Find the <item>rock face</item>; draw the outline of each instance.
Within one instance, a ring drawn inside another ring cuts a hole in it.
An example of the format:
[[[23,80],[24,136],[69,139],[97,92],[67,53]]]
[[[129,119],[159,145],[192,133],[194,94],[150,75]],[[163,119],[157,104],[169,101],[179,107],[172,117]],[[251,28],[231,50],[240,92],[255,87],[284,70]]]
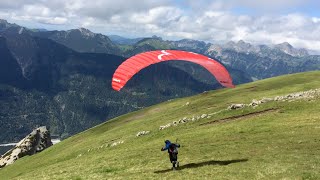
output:
[[[228,109],[229,110],[235,109],[239,109],[245,107],[245,104],[233,104],[229,106]]]
[[[34,130],[17,144],[14,148],[5,153],[4,155],[0,157],[0,168],[13,163],[18,159],[24,156],[28,155],[32,155],[36,153],[40,152],[49,147],[52,145],[50,133],[45,126],[43,126]]]
[[[149,131],[141,131],[137,133],[136,136],[137,137],[149,134],[151,132]]]

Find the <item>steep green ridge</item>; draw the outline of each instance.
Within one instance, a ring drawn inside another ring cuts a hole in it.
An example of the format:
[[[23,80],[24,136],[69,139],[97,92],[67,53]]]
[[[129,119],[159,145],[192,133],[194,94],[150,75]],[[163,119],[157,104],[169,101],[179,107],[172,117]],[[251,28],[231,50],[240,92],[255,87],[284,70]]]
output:
[[[320,71],[304,73],[287,75],[263,80],[241,85],[233,89],[222,89],[203,93],[195,96],[167,101],[163,103],[118,117],[105,123],[71,137],[36,155],[22,158],[15,163],[0,170],[0,179],[141,179],[169,179],[173,178],[178,179],[314,179],[320,179],[320,132],[320,100],[319,96],[307,100],[285,101],[273,101],[259,105],[255,108],[247,107],[237,110],[229,110],[218,113],[210,117],[168,128],[160,131],[158,127],[183,118],[213,113],[227,108],[231,103],[249,103],[254,99],[286,95],[290,93],[320,88]],[[179,154],[181,166],[180,170],[176,171],[170,170],[170,164],[166,152],[159,152],[165,138],[173,140],[178,138],[181,145]],[[143,130],[152,131],[144,136],[136,137],[136,133]],[[113,147],[109,145],[123,140],[123,143]]]

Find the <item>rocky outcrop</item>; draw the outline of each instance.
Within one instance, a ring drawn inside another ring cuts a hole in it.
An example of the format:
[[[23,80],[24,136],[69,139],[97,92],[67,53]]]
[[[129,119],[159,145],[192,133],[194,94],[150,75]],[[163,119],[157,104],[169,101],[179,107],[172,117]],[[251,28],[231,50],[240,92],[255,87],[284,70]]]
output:
[[[289,101],[289,102],[297,100],[310,100],[320,96],[320,88],[316,89],[313,89],[306,91],[292,93],[282,96],[277,96],[273,98],[267,98],[265,97],[259,100],[253,99],[251,103],[247,104],[231,104],[228,108],[228,110],[232,110],[241,109],[247,107],[255,107],[261,104],[263,104],[272,101]]]
[[[141,131],[137,133],[136,136],[137,137],[149,134],[151,132],[149,131]]]
[[[267,97],[261,98],[263,99],[257,100],[253,99],[251,103],[247,104],[241,103],[236,104],[232,104],[225,109],[211,113],[207,114],[197,115],[199,116],[188,117],[184,117],[176,121],[171,122],[165,125],[160,126],[158,130],[163,130],[173,126],[175,126],[186,123],[196,121],[203,119],[210,119],[213,115],[218,114],[222,112],[227,111],[242,109],[248,107],[254,108],[262,104],[267,103],[273,101],[287,101],[289,102],[299,100],[311,100],[315,98],[320,98],[320,88],[316,89],[313,89],[306,91],[292,93],[282,96],[277,96],[273,98]]]
[[[32,155],[36,153],[40,152],[49,147],[52,145],[50,133],[45,126],[43,126],[34,130],[28,135],[18,143],[17,143],[15,147],[7,152],[2,156],[0,158],[0,168],[13,163],[18,159],[24,156],[28,155]]]
[[[228,109],[229,110],[237,109],[245,107],[245,104],[233,104],[229,106]]]
[[[178,126],[178,125],[190,122],[199,121],[197,120],[208,118],[208,119],[211,118],[211,114],[204,114],[200,115],[191,117],[193,118],[184,117],[178,120],[179,121],[174,121],[171,123],[169,123],[165,125],[159,127],[159,130],[163,130],[170,127],[174,126]]]

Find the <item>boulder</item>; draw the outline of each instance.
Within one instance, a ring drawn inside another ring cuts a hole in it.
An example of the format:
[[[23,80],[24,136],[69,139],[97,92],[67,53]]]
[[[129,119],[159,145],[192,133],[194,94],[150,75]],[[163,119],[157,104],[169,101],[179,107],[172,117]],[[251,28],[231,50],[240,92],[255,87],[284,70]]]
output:
[[[230,110],[240,109],[246,106],[244,105],[246,104],[232,104],[227,108]]]
[[[203,114],[202,113],[201,118],[203,118],[207,117],[207,114]]]
[[[113,147],[124,143],[124,141],[117,141],[119,142],[115,142],[110,145],[110,147]]]
[[[266,103],[274,100],[272,99],[274,98],[264,98],[259,101],[262,103]]]
[[[168,128],[172,125],[174,125],[170,123],[166,124],[168,125],[160,126],[159,130],[162,130]]]
[[[254,107],[259,105],[260,103],[261,105],[261,101],[253,99],[251,103],[248,105]]]
[[[42,151],[47,148],[51,146],[52,144],[50,133],[45,126],[43,126],[34,130],[28,135],[24,138],[18,143],[17,142],[16,146],[4,154],[0,159],[0,168],[13,163],[18,159],[27,155],[32,155]]]
[[[150,133],[150,131],[141,131],[137,133],[136,136],[137,137],[145,135]]]

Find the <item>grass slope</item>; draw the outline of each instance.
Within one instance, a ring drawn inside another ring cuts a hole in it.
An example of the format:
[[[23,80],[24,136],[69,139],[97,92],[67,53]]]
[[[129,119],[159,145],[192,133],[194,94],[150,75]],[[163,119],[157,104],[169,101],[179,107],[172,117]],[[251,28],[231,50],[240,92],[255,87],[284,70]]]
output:
[[[247,107],[241,110],[225,111],[207,118],[159,131],[159,126],[185,117],[189,117],[216,112],[233,103],[250,103],[252,99],[258,99],[312,89],[320,88],[320,71],[315,71],[278,77],[241,85],[233,89],[224,89],[203,93],[196,96],[169,101],[135,112],[124,115],[71,137],[36,155],[22,158],[15,163],[0,170],[0,179],[172,179],[312,179],[320,179],[320,98],[309,101],[302,100],[290,102],[269,102],[254,108]],[[181,146],[179,153],[181,168],[177,171],[171,171],[167,153],[159,151],[165,139],[175,140],[177,137]],[[265,112],[236,118],[231,121],[201,125],[201,124],[212,121],[261,111]],[[139,137],[134,136],[141,130],[150,130],[150,134]],[[106,146],[118,141],[124,141],[124,143],[113,147]],[[276,108],[276,110],[267,110],[271,108]],[[191,104],[186,106],[187,101]]]

